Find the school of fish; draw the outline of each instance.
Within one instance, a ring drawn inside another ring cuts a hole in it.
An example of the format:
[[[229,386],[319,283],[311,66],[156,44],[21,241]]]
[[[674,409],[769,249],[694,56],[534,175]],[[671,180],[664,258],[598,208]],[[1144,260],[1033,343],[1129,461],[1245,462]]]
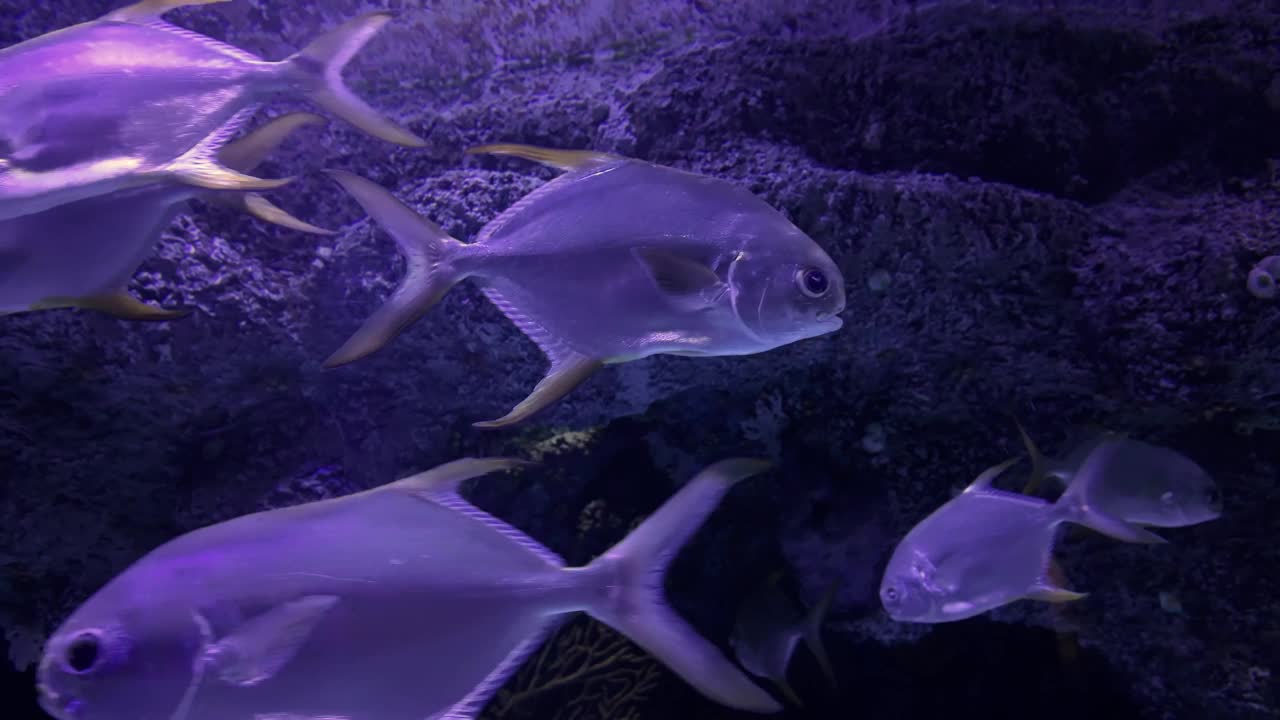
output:
[[[471,720],[571,613],[583,612],[619,631],[702,694],[726,706],[763,714],[804,703],[788,680],[788,665],[802,639],[832,690],[840,682],[822,641],[822,626],[839,588],[834,582],[806,614],[775,573],[746,598],[728,641],[738,664],[669,608],[662,591],[666,568],[733,486],[770,468],[765,461],[735,457],[705,467],[612,549],[582,567],[571,567],[538,541],[464,500],[461,483],[496,471],[536,477],[537,465],[517,458],[463,458],[364,492],[235,518],[181,535],[140,558],[82,604],[48,639],[36,676],[40,706],[56,720]],[[293,178],[263,179],[251,173],[296,131],[324,126],[324,117],[301,111],[276,117],[246,132],[258,111],[276,95],[302,98],[373,137],[411,149],[425,143],[360,100],[343,82],[342,69],[393,17],[379,10],[350,19],[276,63],[164,21],[169,10],[227,0],[142,0],[105,16],[0,49],[0,315],[78,307],[132,320],[178,321],[188,310],[147,305],[126,291],[131,278],[192,198],[219,203],[299,233],[334,234],[277,208],[265,193],[286,192]],[[469,279],[546,357],[546,375],[506,415],[474,424],[489,429],[515,426],[559,401],[603,367],[661,354],[700,357],[751,355],[840,331],[847,293],[840,267],[816,242],[764,201],[726,180],[604,152],[498,143],[468,151],[531,160],[562,172],[492,219],[469,242],[454,238],[377,183],[335,167],[327,175],[391,237],[407,265],[397,288],[324,364],[331,369],[361,360],[405,333],[456,285]],[[1164,543],[1150,528],[1180,528],[1220,517],[1223,500],[1208,472],[1177,451],[1102,431],[1057,458],[1046,458],[1019,424],[1032,474],[1021,491],[994,487],[1021,458],[994,465],[912,528],[895,547],[882,576],[878,598],[892,620],[921,623],[960,621],[1022,599],[1066,603],[1086,596],[1061,582],[1053,550],[1064,524],[1080,525],[1123,543]],[[770,679],[781,700],[749,678]]]

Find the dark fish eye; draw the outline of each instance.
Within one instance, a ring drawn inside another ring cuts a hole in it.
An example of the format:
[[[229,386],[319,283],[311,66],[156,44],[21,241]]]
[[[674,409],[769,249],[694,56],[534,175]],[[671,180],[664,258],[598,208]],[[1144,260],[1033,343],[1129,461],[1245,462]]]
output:
[[[886,589],[884,593],[884,597],[887,602],[894,603],[898,602],[899,596],[898,592],[895,588],[891,587]]]
[[[86,673],[92,670],[97,663],[100,656],[100,641],[96,633],[85,632],[77,636],[66,648],[64,658],[65,664],[70,671],[79,674]]]
[[[809,297],[814,298],[822,297],[829,290],[830,284],[825,273],[815,268],[798,270],[796,275],[797,283],[802,292]]]
[[[1209,503],[1215,505],[1221,502],[1221,495],[1219,491],[1216,487],[1209,487],[1204,490],[1204,499]]]

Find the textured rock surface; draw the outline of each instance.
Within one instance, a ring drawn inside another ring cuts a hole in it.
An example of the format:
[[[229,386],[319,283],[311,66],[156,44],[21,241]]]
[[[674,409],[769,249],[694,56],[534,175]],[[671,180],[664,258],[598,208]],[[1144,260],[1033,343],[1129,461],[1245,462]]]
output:
[[[702,465],[730,454],[768,454],[780,469],[737,489],[674,568],[669,589],[679,610],[718,643],[727,638],[737,601],[776,567],[788,568],[796,594],[811,603],[834,577],[842,580],[829,640],[843,681],[838,698],[826,698],[803,651],[792,675],[815,717],[1009,716],[1276,717],[1276,556],[1280,412],[1280,306],[1248,295],[1244,276],[1259,258],[1280,251],[1280,22],[1263,7],[1193,19],[1026,13],[966,6],[903,15],[881,3],[812,2],[786,12],[769,3],[579,3],[557,13],[531,0],[500,14],[480,2],[407,9],[352,67],[351,84],[429,140],[425,150],[392,149],[335,123],[293,141],[263,174],[310,173],[276,198],[300,217],[344,231],[332,240],[285,234],[219,208],[197,206],[172,228],[131,289],[144,300],[197,307],[185,322],[142,326],[66,311],[0,318],[0,620],[17,658],[89,593],[147,550],[183,531],[250,511],[368,487],[463,454],[515,453],[545,460],[535,473],[483,482],[470,495],[578,564],[606,548]],[[464,285],[384,352],[347,368],[321,373],[319,364],[383,298],[403,271],[389,239],[315,169],[343,166],[384,184],[463,239],[551,174],[514,161],[466,158],[466,146],[497,140],[614,150],[732,179],[769,200],[831,252],[851,288],[842,332],[750,358],[656,358],[604,370],[548,413],[512,432],[480,433],[469,426],[518,402],[545,370],[540,353],[471,287]],[[1078,532],[1058,552],[1073,586],[1092,594],[1069,608],[1019,604],[966,624],[926,629],[889,623],[874,596],[879,573],[897,537],[981,470],[1019,450],[1006,410],[1013,409],[1046,449],[1063,443],[1073,426],[1096,422],[1184,450],[1216,475],[1228,501],[1221,521],[1172,533],[1169,547],[1130,547]],[[238,2],[174,15],[186,25],[277,59],[367,5],[350,0],[313,3]],[[0,14],[0,44],[99,15],[112,3],[82,0]],[[636,717],[730,717],[667,675]],[[558,717],[555,697],[511,716]],[[883,429],[883,448],[871,453],[862,442],[874,424]],[[13,692],[30,698],[30,676],[12,674]]]

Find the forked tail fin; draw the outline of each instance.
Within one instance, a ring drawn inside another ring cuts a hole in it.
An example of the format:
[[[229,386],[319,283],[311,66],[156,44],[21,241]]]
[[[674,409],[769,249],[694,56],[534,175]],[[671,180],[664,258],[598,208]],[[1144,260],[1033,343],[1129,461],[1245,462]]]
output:
[[[342,71],[349,61],[393,18],[393,13],[381,11],[366,14],[348,21],[317,39],[300,51],[283,62],[300,82],[311,100],[368,134],[390,142],[409,147],[421,147],[425,145],[422,139],[388,120],[349,90],[342,78]]]
[[[627,537],[583,570],[598,575],[603,588],[598,601],[586,608],[591,615],[615,628],[654,656],[707,697],[733,708],[762,713],[779,712],[783,707],[674,612],[665,602],[663,583],[668,566],[684,544],[691,538],[733,485],[769,468],[767,461],[731,458],[704,469]]]

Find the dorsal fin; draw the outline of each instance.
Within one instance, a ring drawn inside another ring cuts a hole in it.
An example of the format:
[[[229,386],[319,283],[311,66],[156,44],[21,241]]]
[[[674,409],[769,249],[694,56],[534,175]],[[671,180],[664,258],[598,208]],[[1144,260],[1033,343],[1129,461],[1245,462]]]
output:
[[[115,10],[100,18],[105,21],[132,22],[143,21],[159,17],[168,12],[181,7],[221,3],[230,0],[141,0],[138,2]]]
[[[490,144],[469,148],[466,152],[470,154],[485,154],[516,157],[534,161],[549,167],[569,171],[603,165],[625,159],[623,157],[595,151],[583,150],[564,150],[517,144]]]
[[[1021,456],[1016,456],[985,470],[963,491],[966,493],[974,491],[986,490],[991,487],[992,482],[1006,470],[1021,460]]]
[[[536,555],[553,567],[564,567],[564,560],[521,531],[468,502],[458,494],[458,488],[463,481],[498,471],[530,466],[537,463],[513,458],[494,457],[490,458],[462,458],[393,483],[386,487],[401,490],[408,490],[418,497],[476,521],[502,535],[516,544]]]

